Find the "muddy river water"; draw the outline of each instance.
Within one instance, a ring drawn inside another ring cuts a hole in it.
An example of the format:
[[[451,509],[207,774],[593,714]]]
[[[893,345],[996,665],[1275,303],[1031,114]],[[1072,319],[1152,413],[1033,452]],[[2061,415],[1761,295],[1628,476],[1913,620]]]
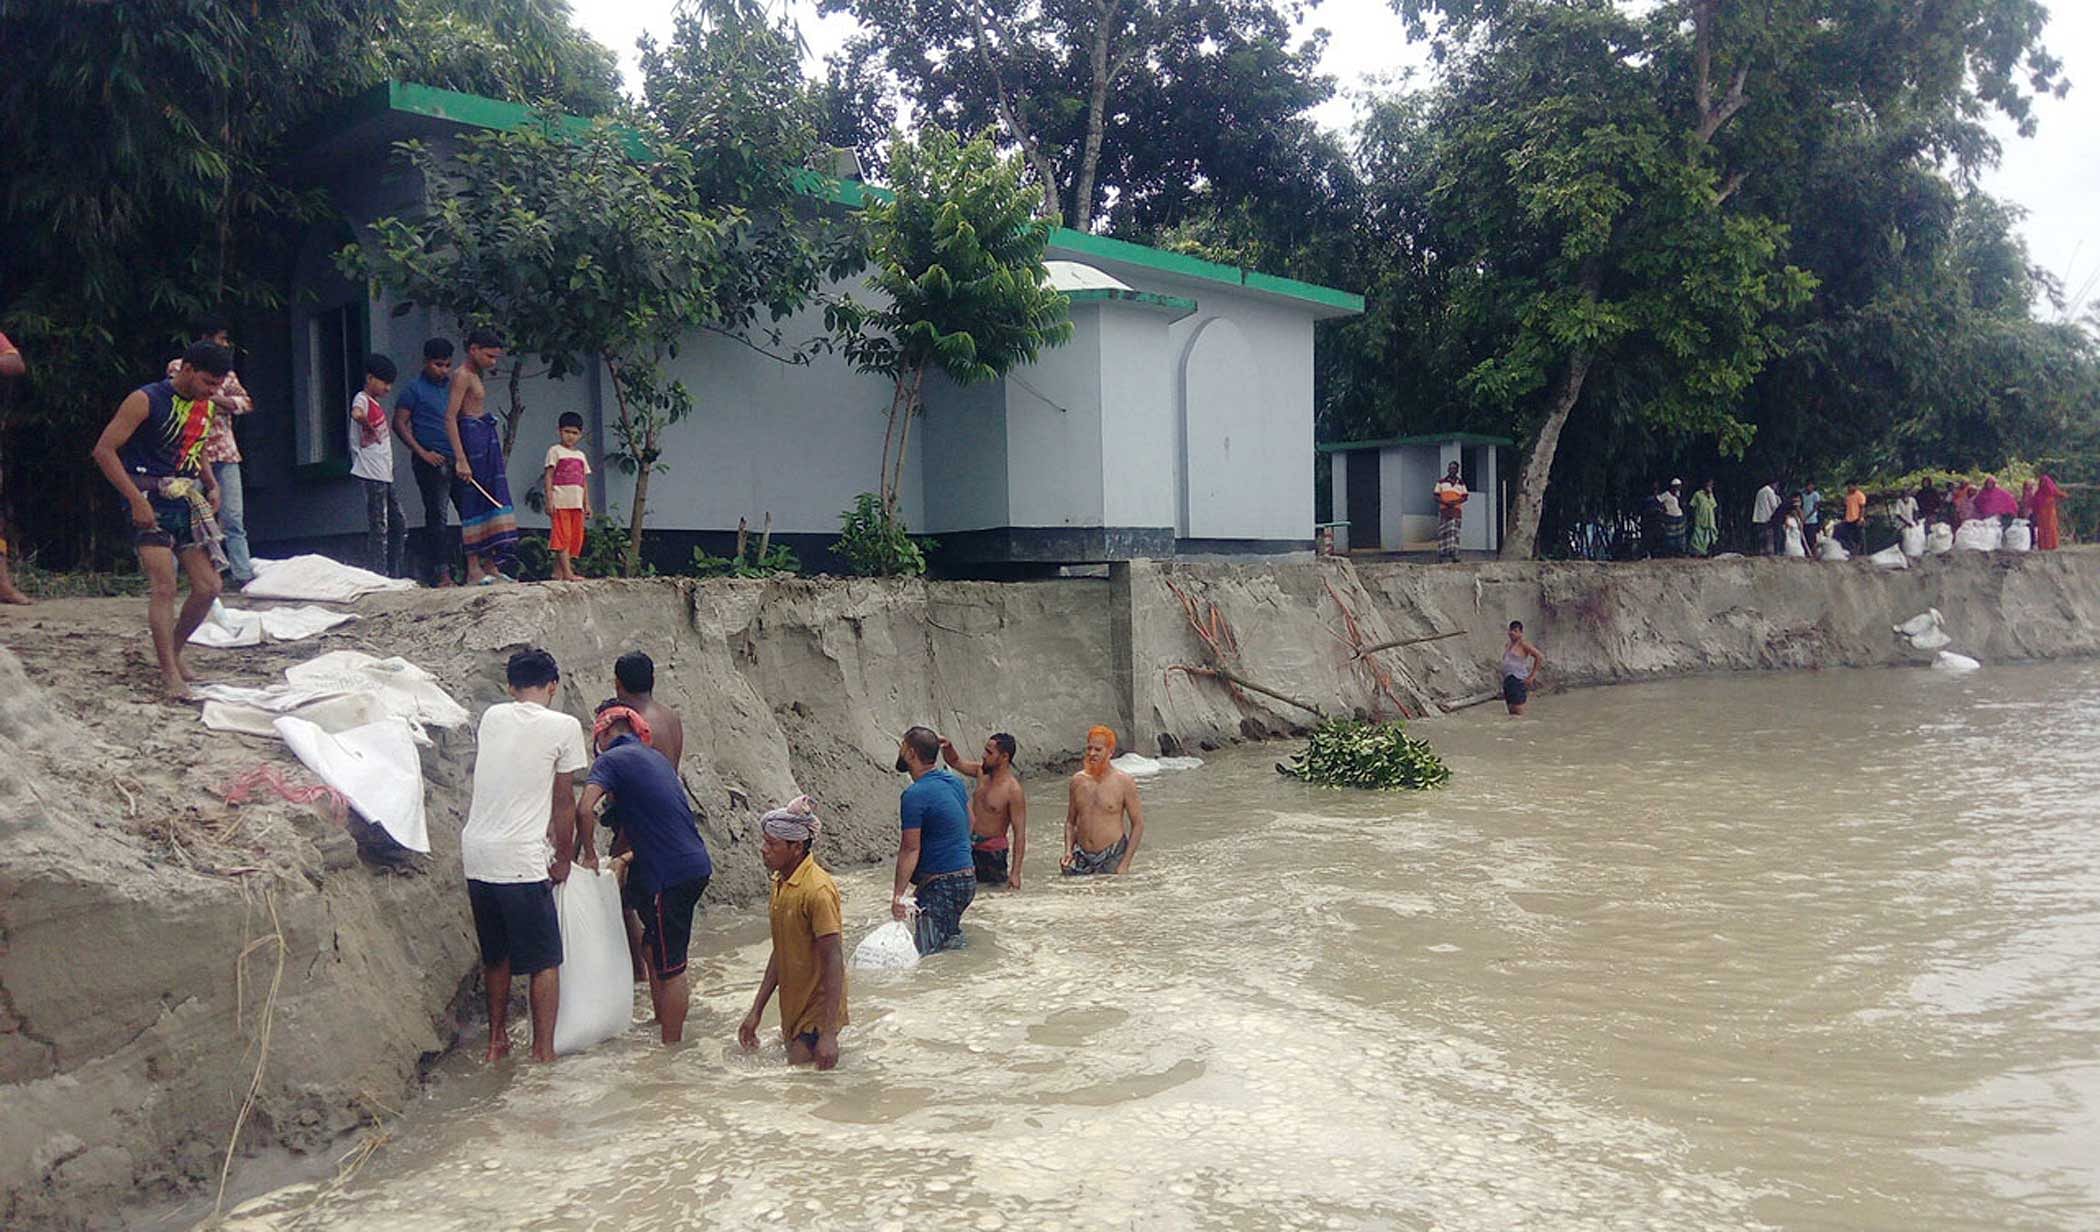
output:
[[[534,1069],[453,1056],[380,1153],[334,1193],[297,1185],[249,1204],[247,1226],[362,1228],[1645,1228],[2100,1228],[2100,664],[1992,668],[1959,680],[1917,670],[1710,678],[1549,695],[1521,722],[1485,707],[1421,727],[1457,771],[1447,791],[1401,798],[1305,789],[1272,772],[1282,746],[1228,751],[1144,787],[1150,826],[1135,876],[1061,885],[1054,876],[1062,785],[1040,774],[1029,790],[1040,843],[1022,893],[981,896],[967,919],[971,947],[889,978],[854,973],[842,1068],[827,1076],[785,1069],[778,1044],[747,1058],[732,1040],[766,957],[764,911],[710,908],[696,934],[698,989],[686,1048],[664,1052],[646,1025],[585,1056]],[[848,946],[883,918],[885,873],[845,874]]]

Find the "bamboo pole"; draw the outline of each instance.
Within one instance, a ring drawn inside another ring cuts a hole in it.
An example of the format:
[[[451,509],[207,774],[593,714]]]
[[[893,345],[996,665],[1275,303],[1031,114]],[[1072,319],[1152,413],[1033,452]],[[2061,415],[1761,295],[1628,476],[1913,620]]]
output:
[[[1174,665],[1169,671],[1180,671],[1190,675],[1202,675],[1223,680],[1227,683],[1280,701],[1324,719],[1327,715],[1320,707],[1256,683],[1223,668],[1194,665]]]
[[[1372,645],[1356,651],[1351,657],[1359,659],[1380,651],[1437,641],[1464,635],[1469,630],[1460,629],[1429,635],[1395,640]]]

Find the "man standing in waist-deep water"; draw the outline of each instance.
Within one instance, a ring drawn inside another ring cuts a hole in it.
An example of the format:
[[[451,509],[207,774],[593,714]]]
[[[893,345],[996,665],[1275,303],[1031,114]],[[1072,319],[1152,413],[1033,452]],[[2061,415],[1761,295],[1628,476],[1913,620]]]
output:
[[[979,781],[969,798],[972,855],[978,882],[1019,890],[1026,844],[1026,800],[1024,791],[1012,764],[1018,746],[1013,736],[1003,732],[992,735],[985,744],[982,762],[965,762],[945,737],[939,742],[943,759],[950,768]]]
[[[1127,874],[1143,837],[1143,813],[1134,778],[1112,764],[1117,741],[1113,729],[1097,725],[1088,732],[1083,766],[1070,780],[1065,838],[1066,854],[1061,864],[1065,875]]]
[[[971,853],[967,787],[955,773],[939,766],[940,738],[928,727],[914,726],[903,735],[895,768],[913,779],[900,798],[901,834],[893,884],[892,917],[902,921],[908,914],[902,900],[909,888],[915,895],[919,912],[915,927],[915,945],[922,955],[962,943],[960,920],[975,896],[976,874]]]
[[[1519,716],[1525,715],[1530,691],[1536,686],[1544,664],[1543,654],[1525,637],[1522,621],[1511,621],[1508,627],[1508,640],[1501,663],[1503,695],[1508,715]]]
[[[838,1033],[849,1022],[843,954],[841,898],[834,879],[815,860],[812,847],[821,827],[808,796],[800,796],[784,808],[770,811],[761,818],[761,858],[773,877],[768,911],[773,949],[751,1009],[739,1025],[738,1038],[745,1050],[757,1050],[760,1019],[776,990],[779,994],[781,1031],[790,1065],[813,1063],[819,1071],[834,1068],[839,1055]]]

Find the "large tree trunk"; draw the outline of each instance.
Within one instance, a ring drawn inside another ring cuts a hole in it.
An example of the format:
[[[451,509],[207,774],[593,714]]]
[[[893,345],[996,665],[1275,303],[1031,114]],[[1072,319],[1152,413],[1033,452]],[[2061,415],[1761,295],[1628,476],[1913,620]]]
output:
[[[1105,124],[1105,113],[1110,83],[1109,49],[1119,8],[1115,0],[1105,0],[1097,8],[1097,21],[1090,49],[1091,88],[1088,105],[1087,126],[1069,217],[1071,226],[1082,231],[1090,229],[1097,171]]]
[[[1543,504],[1560,436],[1577,401],[1595,355],[1584,349],[1571,355],[1552,397],[1548,415],[1528,453],[1519,474],[1509,522],[1499,553],[1506,560],[1527,560],[1535,558]]]

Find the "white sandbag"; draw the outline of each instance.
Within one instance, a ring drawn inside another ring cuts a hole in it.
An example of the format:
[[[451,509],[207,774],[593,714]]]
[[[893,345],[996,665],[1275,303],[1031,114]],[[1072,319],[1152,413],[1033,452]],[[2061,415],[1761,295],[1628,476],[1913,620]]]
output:
[[[1819,541],[1818,550],[1819,558],[1824,561],[1845,561],[1851,559],[1851,554],[1833,534],[1827,534]]]
[[[387,709],[377,692],[354,693],[296,690],[282,684],[266,689],[202,683],[191,687],[192,697],[203,701],[202,719],[208,730],[262,736],[276,736],[275,721],[282,716],[297,716],[330,733],[339,733],[387,718]]]
[[[378,826],[406,849],[423,854],[430,852],[424,807],[424,784],[413,732],[406,720],[390,717],[333,735],[303,718],[288,716],[275,719],[275,730],[298,759],[323,782],[339,791],[362,818]]]
[[[391,579],[371,571],[343,564],[321,555],[303,555],[284,560],[254,559],[255,577],[242,590],[249,597],[330,602],[348,602],[372,593],[413,589],[416,583],[403,579]]]
[[[1935,522],[1928,533],[1927,550],[1936,555],[1950,553],[1954,547],[1954,532],[1948,524],[1943,522]]]
[[[1869,555],[1866,559],[1871,563],[1882,568],[1901,570],[1910,567],[1909,559],[1899,545],[1892,545]]]
[[[1956,549],[1984,551],[1996,551],[2002,546],[2003,529],[1995,519],[1972,519],[1965,522],[1955,533],[1954,541]]]
[[[1796,525],[1788,524],[1784,529],[1783,555],[1790,558],[1805,558],[1807,554],[1801,531]]]
[[[1982,666],[1978,660],[1954,652],[1942,650],[1938,654],[1931,666],[1932,670],[1952,674],[1964,674],[1978,670]]]
[[[1132,752],[1120,755],[1113,759],[1112,764],[1134,778],[1145,778],[1154,777],[1165,772],[1198,768],[1203,764],[1201,758],[1187,757],[1164,757],[1156,759]]]
[[[563,952],[553,1047],[558,1056],[577,1053],[622,1033],[631,1025],[633,1014],[633,977],[616,876],[610,868],[590,869],[573,865],[566,880],[553,887]]]
[[[285,669],[286,682],[294,688],[312,691],[378,692],[388,712],[414,721],[449,728],[465,728],[469,718],[467,711],[449,696],[430,673],[398,656],[382,660],[368,654],[348,650],[328,653]]]
[[[354,614],[333,611],[313,605],[260,609],[229,609],[216,599],[207,618],[191,636],[190,643],[211,648],[234,648],[260,645],[266,640],[282,642],[301,640],[318,635],[357,618]]]
[[[852,956],[851,964],[855,969],[878,970],[901,970],[917,967],[920,957],[915,944],[913,929],[906,923],[892,920],[878,928],[859,943]]]
[[[2015,518],[2004,528],[2002,547],[2006,551],[2025,552],[2032,550],[2033,542],[2031,525],[2027,520]]]
[[[1910,646],[1914,649],[1922,651],[1937,651],[1951,644],[1953,639],[1940,628],[1934,627],[1916,635],[1911,636],[1908,640]]]
[[[1927,538],[1926,528],[1918,523],[1904,526],[1900,533],[1900,546],[1903,554],[1912,558],[1919,558],[1925,553]]]
[[[1906,636],[1914,636],[1939,627],[1944,623],[1941,614],[1936,607],[1929,609],[1893,627],[1896,633]]]

